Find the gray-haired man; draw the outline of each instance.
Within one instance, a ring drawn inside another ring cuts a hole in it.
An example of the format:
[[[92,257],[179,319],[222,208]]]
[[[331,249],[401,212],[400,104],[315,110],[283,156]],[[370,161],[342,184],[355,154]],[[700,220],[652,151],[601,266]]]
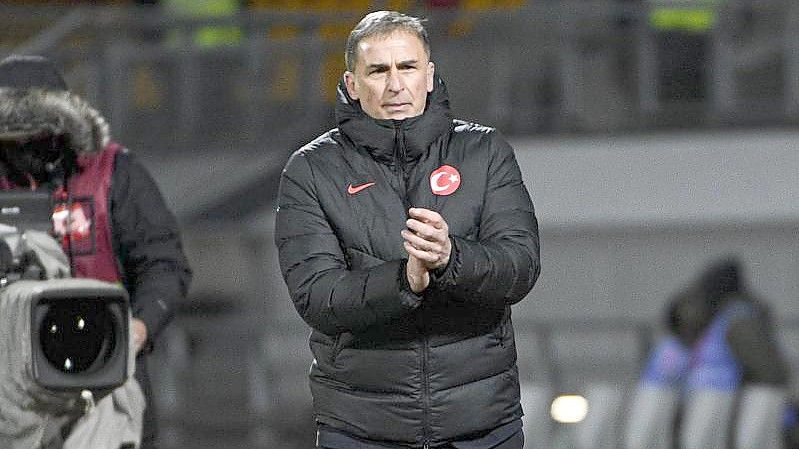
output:
[[[313,329],[310,342],[315,358],[310,375],[318,433],[317,446],[323,448],[522,448],[523,442],[516,354],[510,306],[524,298],[533,286],[539,274],[539,248],[536,216],[511,147],[491,128],[451,118],[445,84],[436,75],[427,34],[419,19],[394,12],[369,13],[352,31],[346,49],[347,70],[339,85],[338,126],[297,151],[289,160],[281,180],[276,236],[282,272],[297,310]]]

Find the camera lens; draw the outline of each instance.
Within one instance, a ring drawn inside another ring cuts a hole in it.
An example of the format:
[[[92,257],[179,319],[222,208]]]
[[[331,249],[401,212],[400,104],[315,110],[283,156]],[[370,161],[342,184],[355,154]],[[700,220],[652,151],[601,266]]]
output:
[[[63,301],[50,305],[39,330],[41,348],[47,361],[60,371],[67,373],[80,373],[101,366],[112,354],[116,343],[114,322],[102,299],[76,299],[69,301]]]

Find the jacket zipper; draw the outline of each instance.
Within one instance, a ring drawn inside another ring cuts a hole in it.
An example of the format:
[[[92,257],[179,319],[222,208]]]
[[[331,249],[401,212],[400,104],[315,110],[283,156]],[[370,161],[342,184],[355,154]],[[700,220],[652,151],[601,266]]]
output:
[[[422,342],[421,363],[422,385],[423,419],[422,427],[423,439],[423,449],[429,449],[430,445],[429,419],[430,399],[428,371],[428,360],[429,344],[424,323],[422,323],[421,328],[423,338]],[[405,168],[405,161],[407,153],[406,143],[401,121],[394,122],[395,130],[395,142],[394,153],[400,192],[402,192],[402,201],[407,213],[410,206],[406,189]]]
[[[394,154],[398,185],[399,190],[401,193],[401,198],[407,214],[407,210],[410,206],[407,196],[405,174],[405,162],[407,151],[404,134],[401,121],[397,121],[394,123],[395,131],[395,137]]]
[[[429,342],[425,332],[423,335],[422,360],[422,379],[423,383],[422,387],[423,411],[423,449],[429,449],[429,417],[430,399],[428,371],[428,360]]]

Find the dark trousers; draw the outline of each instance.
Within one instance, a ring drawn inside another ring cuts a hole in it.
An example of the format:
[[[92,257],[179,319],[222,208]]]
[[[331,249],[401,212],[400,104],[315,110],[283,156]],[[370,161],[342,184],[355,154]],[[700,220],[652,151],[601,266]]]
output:
[[[469,445],[469,443],[455,443],[455,445],[450,444],[443,446],[438,446],[434,449],[523,449],[524,443],[524,435],[522,429],[506,440],[494,446],[488,447],[484,447]],[[347,447],[338,447],[332,448],[324,446],[317,446],[317,449],[355,449],[372,448],[375,446],[364,446],[354,441],[353,444]],[[403,449],[399,446],[393,449]]]

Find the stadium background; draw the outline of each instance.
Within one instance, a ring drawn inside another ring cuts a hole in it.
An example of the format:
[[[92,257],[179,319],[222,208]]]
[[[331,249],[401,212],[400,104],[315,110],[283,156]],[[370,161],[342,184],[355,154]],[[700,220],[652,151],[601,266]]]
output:
[[[0,57],[13,53],[45,54],[60,63],[71,86],[107,114],[116,138],[138,154],[153,173],[181,223],[187,251],[196,273],[193,289],[157,351],[156,385],[164,448],[308,448],[314,444],[306,373],[311,359],[306,343],[307,327],[294,312],[278,271],[272,233],[278,173],[293,149],[333,126],[333,88],[343,69],[343,47],[348,31],[366,11],[396,9],[427,17],[437,69],[448,84],[455,116],[498,127],[513,142],[541,224],[543,272],[538,285],[514,311],[530,447],[605,449],[617,448],[626,402],[667,301],[710,260],[734,253],[744,262],[748,281],[773,307],[792,365],[799,370],[799,317],[795,306],[799,290],[799,176],[799,5],[792,1],[588,0],[376,0],[85,2],[3,1],[0,5]],[[567,392],[587,397],[589,416],[577,424],[558,423],[549,416],[551,399]]]

